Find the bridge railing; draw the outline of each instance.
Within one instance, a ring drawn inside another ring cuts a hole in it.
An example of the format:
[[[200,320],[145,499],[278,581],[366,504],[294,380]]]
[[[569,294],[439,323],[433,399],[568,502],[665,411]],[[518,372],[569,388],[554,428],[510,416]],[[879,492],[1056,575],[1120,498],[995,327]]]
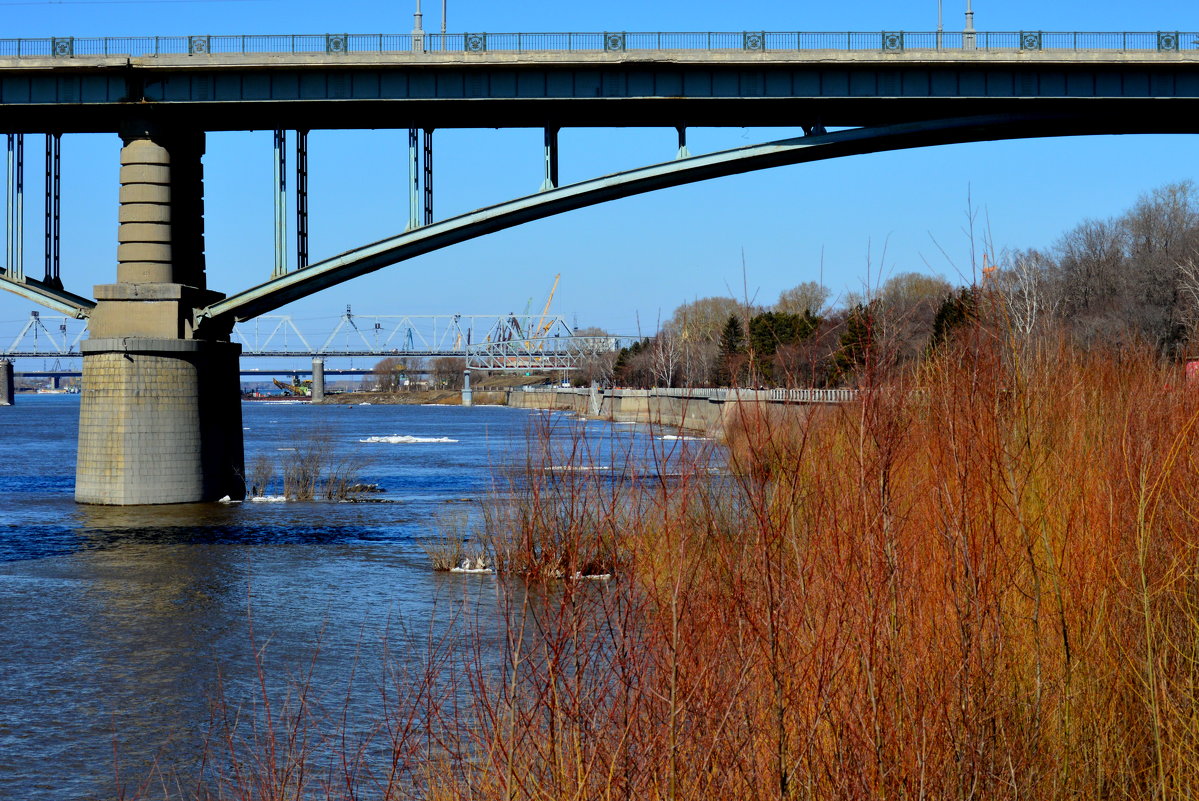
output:
[[[79,58],[113,56],[148,57],[165,55],[316,54],[503,52],[748,51],[771,52],[828,51],[896,52],[911,51],[1132,51],[1170,52],[1199,50],[1199,33],[1172,31],[1109,32],[1004,31],[942,32],[896,30],[863,32],[784,32],[762,31],[711,32],[595,32],[368,34],[195,35],[191,36],[0,38],[0,58]]]

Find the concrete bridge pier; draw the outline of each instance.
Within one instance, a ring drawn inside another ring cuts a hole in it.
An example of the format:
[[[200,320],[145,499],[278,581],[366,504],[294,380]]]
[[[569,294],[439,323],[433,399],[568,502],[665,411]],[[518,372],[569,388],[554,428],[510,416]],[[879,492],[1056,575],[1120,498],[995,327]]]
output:
[[[464,382],[462,392],[462,398],[461,405],[465,407],[469,407],[473,406],[473,395],[470,382],[471,380],[471,370],[464,370],[463,378]]]
[[[15,391],[14,368],[13,362],[7,359],[0,359],[0,406],[12,406],[15,399]]]
[[[319,402],[323,401],[325,394],[324,361],[320,358],[314,358],[312,361],[312,376],[310,400],[313,402]]]
[[[97,303],[90,320],[90,339],[82,343],[83,369],[75,498],[78,502],[119,505],[181,503],[245,497],[242,430],[238,369],[240,345],[228,341],[228,332],[198,338],[193,311],[223,296],[206,290],[204,270],[202,158],[204,135],[161,124],[131,126],[122,135],[117,283],[95,287]]]

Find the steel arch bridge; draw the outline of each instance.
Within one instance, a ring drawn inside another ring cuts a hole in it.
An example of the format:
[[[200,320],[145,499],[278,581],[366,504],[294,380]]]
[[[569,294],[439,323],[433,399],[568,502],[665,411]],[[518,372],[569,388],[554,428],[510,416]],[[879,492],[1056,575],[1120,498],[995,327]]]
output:
[[[221,330],[334,285],[443,248],[515,226],[594,205],[667,188],[764,169],[871,153],[975,142],[1095,134],[1199,132],[1199,122],[1188,119],[1124,120],[1090,116],[1037,114],[1033,115],[999,115],[861,128],[776,141],[660,163],[584,181],[505,202],[405,232],[275,278],[210,305],[199,312],[200,327]]]
[[[857,128],[787,139],[668,161],[549,189],[415,228],[279,276],[197,310],[197,335],[227,337],[234,324],[257,317],[322,290],[418,256],[519,225],[590,206],[663,189],[765,169],[873,153],[976,142],[1086,135],[1149,133],[1199,133],[1199,118],[1166,113],[1133,119],[1072,112],[1060,114],[990,115]],[[50,308],[79,318],[88,317],[96,302],[25,275],[20,283],[0,274],[0,286]]]
[[[1186,115],[1163,115],[1137,119],[1093,115],[1039,113],[1024,115],[1003,114],[865,127],[775,141],[659,163],[543,191],[415,228],[271,279],[198,310],[198,332],[228,335],[233,325],[267,313],[332,286],[430,252],[516,226],[579,209],[658,190],[765,169],[873,153],[976,142],[1085,135],[1148,133],[1199,133],[1199,120]],[[21,284],[0,276],[2,286],[41,304],[76,317],[87,317],[96,302],[26,276]]]

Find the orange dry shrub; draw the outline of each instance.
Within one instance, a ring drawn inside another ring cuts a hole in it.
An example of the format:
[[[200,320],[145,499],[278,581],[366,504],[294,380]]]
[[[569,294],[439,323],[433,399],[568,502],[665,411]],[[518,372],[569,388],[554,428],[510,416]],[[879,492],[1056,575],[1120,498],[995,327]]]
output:
[[[561,587],[537,605],[508,609],[508,654],[501,678],[476,673],[471,754],[429,797],[516,798],[1158,798],[1187,796],[1199,789],[1199,498],[1199,401],[1143,353],[1082,353],[1061,342],[1019,352],[981,333],[972,341],[936,355],[911,373],[865,391],[858,404],[789,412],[746,407],[728,425],[732,477],[618,486],[638,512],[621,518],[625,569],[611,585]],[[615,495],[582,501],[582,508],[614,509]],[[612,483],[588,485],[586,492],[615,493]]]

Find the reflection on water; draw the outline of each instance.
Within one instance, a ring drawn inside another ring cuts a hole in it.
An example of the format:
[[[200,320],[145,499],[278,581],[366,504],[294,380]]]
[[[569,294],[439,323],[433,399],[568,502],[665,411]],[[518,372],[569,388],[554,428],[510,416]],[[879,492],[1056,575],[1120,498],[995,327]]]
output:
[[[349,714],[368,715],[386,649],[394,660],[420,659],[425,637],[439,636],[464,607],[497,637],[505,589],[493,576],[434,574],[418,544],[440,515],[484,494],[492,484],[491,464],[523,461],[531,412],[495,407],[328,406],[245,404],[247,465],[259,454],[285,460],[307,433],[318,430],[365,460],[364,479],[386,488],[378,503],[213,504],[131,508],[78,506],[71,501],[78,396],[21,396],[14,407],[0,409],[0,790],[0,798],[51,799],[112,796],[114,745],[129,776],[143,775],[151,761],[185,772],[193,766],[216,701],[238,706],[256,695],[255,651],[265,654],[269,682],[276,687],[310,669],[314,684],[340,693],[353,681],[362,700]],[[591,458],[613,462],[630,441],[653,442],[643,432],[588,422],[600,444]]]

